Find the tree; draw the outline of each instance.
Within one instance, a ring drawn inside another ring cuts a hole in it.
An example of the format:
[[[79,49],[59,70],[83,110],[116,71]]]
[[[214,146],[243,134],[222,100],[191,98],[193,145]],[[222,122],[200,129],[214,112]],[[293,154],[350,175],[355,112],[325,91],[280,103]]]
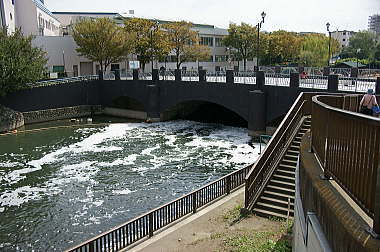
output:
[[[300,64],[307,66],[315,66],[317,67],[326,66],[329,59],[328,47],[329,45],[329,38],[322,34],[308,34],[303,36],[303,40],[301,49],[299,59]],[[339,42],[331,37],[331,56],[339,54],[340,47]]]
[[[376,50],[376,43],[377,45],[376,38],[377,38],[375,33],[368,31],[359,31],[350,38],[349,45],[345,48],[341,54],[341,58],[351,58],[368,59],[372,59],[374,58],[374,54]]]
[[[263,64],[281,64],[285,63],[285,64],[298,62],[298,60],[302,43],[302,38],[294,32],[290,32],[279,30],[280,31],[275,31],[263,37],[263,48],[264,54],[262,58]]]
[[[175,54],[176,58],[176,63],[177,69],[180,69],[181,63],[185,62],[197,60],[202,61],[210,58],[211,53],[209,47],[205,46],[199,44],[198,32],[191,30],[193,24],[188,22],[182,21],[177,22],[173,22],[165,24],[163,27],[166,30],[169,41],[170,49]]]
[[[223,39],[223,43],[225,46],[235,48],[237,51],[235,55],[237,59],[238,58],[243,60],[244,67],[244,71],[246,71],[246,65],[247,59],[256,56],[257,42],[257,28],[245,23],[241,23],[241,25],[236,25],[238,24],[230,23],[228,31],[229,34]]]
[[[158,23],[147,19],[137,18],[132,18],[125,21],[125,25],[124,28],[126,32],[133,35],[133,45],[132,52],[137,55],[140,61],[143,70],[145,70],[145,64],[152,60],[152,67],[154,58],[158,59],[166,56],[169,54],[170,50],[169,42],[165,31],[161,29]]]
[[[9,35],[7,34],[6,30],[0,30],[0,96],[4,96],[8,93],[16,91],[23,88],[26,88],[28,83],[33,83],[42,78],[45,71],[45,66],[47,62],[46,54],[42,49],[33,47],[31,42],[33,38],[32,36],[24,37],[21,31],[18,28],[13,34]]]
[[[84,19],[80,21],[73,26],[73,37],[78,46],[77,51],[81,56],[84,56],[93,61],[99,62],[101,72],[105,71],[112,62],[118,62],[128,55],[131,45],[131,36],[129,36],[114,22],[108,18],[100,18],[98,19]]]

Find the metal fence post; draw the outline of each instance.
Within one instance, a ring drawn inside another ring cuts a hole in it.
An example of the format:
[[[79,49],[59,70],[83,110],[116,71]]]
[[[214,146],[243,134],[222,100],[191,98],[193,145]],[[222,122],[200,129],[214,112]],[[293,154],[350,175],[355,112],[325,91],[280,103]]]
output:
[[[94,252],[95,251],[94,248],[94,242],[96,241],[91,241],[89,244],[89,252]]]
[[[227,176],[226,179],[226,185],[225,183],[226,188],[225,191],[226,189],[226,194],[230,194],[231,188],[231,176]]]
[[[153,212],[151,212],[150,214],[149,212],[149,218],[148,216],[149,220],[149,237],[152,237],[153,235]]]
[[[195,191],[192,195],[192,203],[193,213],[196,213],[197,211],[197,206],[196,202],[197,198],[196,196],[196,192]]]

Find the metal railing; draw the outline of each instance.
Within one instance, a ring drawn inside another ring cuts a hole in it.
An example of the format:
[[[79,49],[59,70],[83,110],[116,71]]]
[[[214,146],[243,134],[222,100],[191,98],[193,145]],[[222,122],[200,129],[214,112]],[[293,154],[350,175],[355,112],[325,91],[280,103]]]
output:
[[[29,86],[34,87],[41,87],[45,86],[56,85],[60,84],[77,82],[82,81],[95,80],[99,79],[97,75],[90,75],[88,76],[82,76],[66,78],[55,79],[40,81],[33,83],[28,84]]]
[[[159,71],[159,80],[167,80],[174,81],[175,79],[175,75],[174,71],[170,70],[161,70],[163,71]]]
[[[377,79],[375,78],[380,77],[380,69],[358,69],[358,76],[362,78],[370,78]]]
[[[234,72],[234,83],[247,84],[256,84],[256,72]]]
[[[195,191],[166,204],[138,217],[131,220],[81,244],[66,251],[80,252],[85,251],[93,252],[98,251],[116,251],[127,247],[144,238],[152,237],[154,232],[189,214],[194,213],[200,208],[222,196],[228,194],[233,190],[244,184],[244,179],[246,175],[251,168],[250,166],[244,168],[229,174],[213,182],[206,185]]]
[[[303,88],[320,89],[327,89],[328,85],[328,76],[324,76],[320,75],[319,76],[315,75],[307,75],[299,78],[299,87]]]
[[[339,90],[345,91],[358,92],[366,92],[369,88],[374,89],[375,89],[376,83],[376,79],[372,79],[368,78],[368,79],[363,78],[349,77],[343,77],[339,76]]]
[[[181,73],[181,77],[182,81],[199,81],[199,72],[197,71],[182,71]]]
[[[318,120],[312,120],[312,148],[324,169],[325,176],[333,178],[369,216],[373,218],[373,229],[376,233],[380,234],[380,169],[379,165],[380,153],[380,119],[378,118],[352,112],[357,110],[361,95],[350,95],[349,97],[320,95],[313,97],[312,116]]]
[[[226,83],[226,72],[222,71],[214,71],[216,72],[207,71],[206,74],[206,80],[207,82],[211,82]]]
[[[250,210],[254,205],[263,191],[270,178],[281,160],[281,158],[286,151],[298,129],[302,124],[304,116],[310,114],[311,110],[311,98],[314,93],[301,93],[272,137],[265,149],[252,168],[246,177],[245,194],[245,207]]]
[[[351,75],[351,68],[330,68],[330,73],[328,74],[335,74],[339,76],[340,77],[350,77]]]
[[[288,74],[270,73],[265,73],[265,85],[283,86],[289,86],[290,84],[290,75]]]

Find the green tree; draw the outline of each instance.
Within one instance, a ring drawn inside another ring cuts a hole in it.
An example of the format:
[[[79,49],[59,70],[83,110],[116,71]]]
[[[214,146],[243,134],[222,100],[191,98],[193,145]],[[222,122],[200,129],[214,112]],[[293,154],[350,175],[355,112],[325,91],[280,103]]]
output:
[[[329,38],[322,34],[307,34],[309,35],[304,35],[299,58],[299,63],[305,66],[315,66],[317,67],[326,66],[329,59],[328,47],[329,45]],[[340,46],[338,41],[332,38],[331,39],[331,56],[337,55],[340,50]]]
[[[124,28],[127,33],[133,35],[133,45],[132,52],[137,55],[140,62],[143,70],[145,70],[145,64],[152,60],[152,67],[153,65],[153,60],[162,58],[169,54],[170,50],[169,42],[165,32],[158,23],[151,20],[139,18],[133,18],[125,20],[124,24],[125,24]]]
[[[300,54],[300,50],[302,45],[302,38],[297,34],[293,32],[289,32],[281,30],[270,33],[270,34],[263,36],[263,43],[264,54],[262,57],[262,62],[265,64],[285,64],[298,62]]]
[[[376,40],[377,38],[375,33],[368,31],[359,31],[350,38],[349,45],[345,48],[344,49],[341,54],[341,58],[349,58],[370,59],[374,59],[376,50],[377,42]]]
[[[131,40],[131,36],[125,33],[123,29],[118,26],[115,22],[108,18],[101,18],[97,19],[84,19],[73,25],[73,37],[78,46],[77,51],[80,55],[84,56],[93,61],[99,62],[101,71],[105,71],[112,62],[118,62],[128,55],[132,43]]]
[[[177,22],[166,23],[163,27],[166,30],[169,41],[171,51],[175,54],[176,58],[176,65],[179,70],[182,63],[197,60],[202,61],[210,58],[211,54],[211,50],[207,46],[199,45],[199,37],[197,32],[192,30],[193,24],[188,22],[182,21]]]
[[[228,34],[223,40],[223,44],[228,47],[232,47],[232,48],[236,49],[235,54],[235,58],[242,59],[244,66],[244,71],[246,71],[246,65],[247,59],[252,58],[256,56],[257,42],[257,31],[256,27],[250,25],[242,22],[241,25],[239,25],[232,23],[229,25]]]
[[[12,34],[8,35],[5,30],[0,30],[0,96],[4,96],[8,93],[16,91],[23,88],[26,88],[28,83],[32,83],[42,78],[45,70],[45,66],[47,62],[46,53],[42,49],[33,47],[31,43],[33,37],[24,37],[21,31],[17,30]]]

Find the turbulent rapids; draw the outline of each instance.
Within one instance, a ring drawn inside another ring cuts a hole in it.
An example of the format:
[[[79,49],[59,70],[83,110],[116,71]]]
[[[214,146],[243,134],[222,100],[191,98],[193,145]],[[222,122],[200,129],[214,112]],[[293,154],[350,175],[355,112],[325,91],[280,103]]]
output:
[[[250,139],[246,129],[214,124],[207,124],[188,121],[175,121],[154,124],[136,123],[111,124],[106,126],[53,129],[11,136],[0,136],[0,250],[11,251],[17,250],[22,251],[60,251],[109,229],[149,210],[185,194],[220,177],[254,162],[258,155],[259,148],[252,148],[248,143]]]

